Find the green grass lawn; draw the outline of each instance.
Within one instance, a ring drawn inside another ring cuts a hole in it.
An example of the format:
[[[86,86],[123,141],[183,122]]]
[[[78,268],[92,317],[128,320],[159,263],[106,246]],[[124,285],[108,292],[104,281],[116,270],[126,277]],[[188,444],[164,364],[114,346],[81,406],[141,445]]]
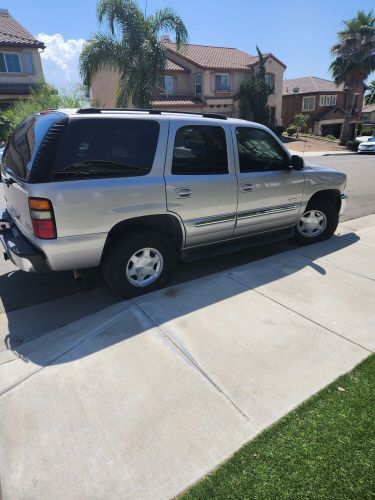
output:
[[[351,372],[345,375],[310,399],[243,447],[225,463],[182,495],[182,499],[254,499],[269,500],[290,499],[334,500],[355,499],[362,500],[375,499],[375,356],[373,355],[358,366]]]

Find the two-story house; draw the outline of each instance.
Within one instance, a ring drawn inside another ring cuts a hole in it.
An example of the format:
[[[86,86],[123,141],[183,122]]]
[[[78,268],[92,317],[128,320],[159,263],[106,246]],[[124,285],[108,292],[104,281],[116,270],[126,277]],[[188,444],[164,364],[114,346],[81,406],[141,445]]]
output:
[[[192,44],[187,44],[178,51],[175,43],[171,42],[168,36],[163,36],[162,41],[166,49],[167,60],[165,73],[160,79],[159,84],[151,103],[153,108],[163,109],[218,113],[230,116],[239,116],[239,93],[241,82],[259,67],[259,58],[248,54],[235,48],[218,47]],[[266,77],[273,90],[268,102],[271,122],[276,125],[282,125],[281,113],[283,76],[286,66],[272,54],[267,54],[266,69]],[[115,107],[115,95],[119,76],[116,71],[100,71],[94,79],[91,91],[92,102],[104,107]]]
[[[15,101],[19,99],[26,99],[34,85],[38,83],[43,77],[43,73],[39,49],[45,49],[44,44],[36,39],[12,17],[6,9],[0,9],[0,110],[8,107]]]
[[[295,114],[300,113],[307,114],[309,117],[308,129],[309,127],[315,135],[333,135],[338,138],[340,135],[342,125],[344,121],[347,98],[347,94],[344,85],[337,86],[333,81],[311,76],[301,78],[285,80],[283,85],[282,108],[282,114],[283,124],[287,126],[292,123]],[[354,106],[352,110],[352,120],[351,127],[354,134],[355,125],[361,113],[363,102],[363,88],[359,88],[356,92]]]

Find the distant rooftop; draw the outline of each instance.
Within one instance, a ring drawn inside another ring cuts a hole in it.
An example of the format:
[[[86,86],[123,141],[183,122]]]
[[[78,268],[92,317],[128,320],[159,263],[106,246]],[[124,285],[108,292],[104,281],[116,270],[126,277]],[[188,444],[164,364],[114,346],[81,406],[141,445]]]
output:
[[[183,45],[179,52],[175,43],[170,40],[168,36],[162,36],[161,40],[167,50],[204,69],[230,69],[245,70],[250,68],[256,64],[259,60],[258,56],[254,56],[235,48],[211,46],[204,45],[190,44]],[[286,66],[271,54],[267,53],[266,56],[271,56],[283,65]]]
[[[0,9],[0,46],[16,46],[25,47],[46,48],[43,42],[39,41],[13,18],[6,9]]]
[[[300,94],[312,93],[317,92],[332,92],[344,90],[344,85],[342,84],[338,86],[333,81],[312,76],[303,77],[294,79],[284,80],[283,85],[283,95]]]
[[[375,111],[375,104],[371,104],[363,106],[362,111],[362,113],[370,113]]]

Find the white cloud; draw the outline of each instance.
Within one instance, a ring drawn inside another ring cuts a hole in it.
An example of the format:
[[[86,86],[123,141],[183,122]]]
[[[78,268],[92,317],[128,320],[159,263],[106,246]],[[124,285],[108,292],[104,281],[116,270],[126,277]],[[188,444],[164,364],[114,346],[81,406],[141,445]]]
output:
[[[65,41],[61,34],[47,35],[49,34],[41,33],[35,36],[46,45],[46,49],[41,54],[42,63],[45,80],[60,89],[72,89],[76,84],[80,83],[81,79],[79,73],[79,56],[82,50],[85,40],[81,39],[70,39]]]

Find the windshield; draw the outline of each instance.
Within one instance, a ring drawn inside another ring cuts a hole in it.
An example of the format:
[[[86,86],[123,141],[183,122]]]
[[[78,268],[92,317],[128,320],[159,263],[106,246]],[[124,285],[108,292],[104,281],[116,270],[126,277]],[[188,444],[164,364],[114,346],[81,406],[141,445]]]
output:
[[[370,137],[368,140],[368,142],[375,142],[375,137]]]

